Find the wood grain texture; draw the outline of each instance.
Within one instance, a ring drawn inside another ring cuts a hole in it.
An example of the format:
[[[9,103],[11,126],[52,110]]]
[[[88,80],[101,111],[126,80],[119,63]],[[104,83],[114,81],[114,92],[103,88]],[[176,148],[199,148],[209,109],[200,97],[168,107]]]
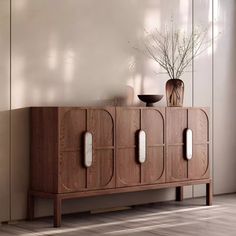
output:
[[[58,192],[58,108],[31,108],[31,141],[30,180],[31,181],[30,185],[32,190],[36,190],[54,193]]]
[[[139,184],[148,184],[161,182],[165,182],[165,166],[164,143],[165,112],[163,108],[117,108],[116,114],[117,146],[117,153],[116,157],[117,163],[117,187],[138,185]],[[146,147],[147,151],[146,156],[146,161],[142,164],[138,162],[138,131],[143,130],[146,134]]]
[[[82,190],[86,190],[87,184],[87,179],[86,174],[87,176],[87,170],[84,166],[83,159],[83,154],[82,150],[80,150],[76,152],[69,151],[71,152],[61,152],[60,155],[60,177],[59,175],[60,181],[60,185],[59,192],[72,192]]]
[[[160,145],[164,145],[164,138],[165,114],[163,110],[163,109],[144,109],[143,108],[142,113],[141,122],[142,120],[141,128],[146,132],[147,138],[147,146]]]
[[[60,171],[58,174],[59,184],[59,188],[58,192],[69,192],[78,191],[82,189],[86,189],[87,185],[87,181],[86,176],[87,172],[83,162],[83,135],[86,130],[87,122],[87,112],[85,108],[71,108],[67,107],[65,108],[59,108],[59,131],[60,143],[58,143],[58,148],[60,151],[60,155],[58,156],[58,160],[60,167]]]
[[[164,109],[160,108],[154,108],[150,109],[146,108],[141,111],[141,127],[145,132],[147,136],[147,157],[145,163],[143,163],[141,169],[142,173],[142,183],[150,184],[151,183],[160,183],[165,182],[165,147],[164,149],[165,141],[165,113]]]
[[[191,108],[193,109],[188,109],[188,126],[193,132],[193,143],[196,144],[206,143],[209,142],[209,109],[205,108],[197,109]]]
[[[63,107],[59,108],[47,107],[31,108],[31,185],[31,189],[41,191],[57,193],[62,192],[69,192],[85,190],[97,188],[115,187],[115,166],[114,147],[115,129],[114,122],[115,108],[75,108]],[[93,153],[94,161],[92,168],[85,168],[84,163],[83,140],[83,136],[86,130],[92,131],[94,138]]]
[[[138,139],[137,141],[138,136],[138,132],[141,126],[141,113],[140,109],[136,108],[122,108],[120,107],[116,109],[116,149],[117,147],[116,155],[117,177],[117,187],[130,186],[137,185],[141,183],[141,166],[138,160]]]
[[[117,144],[118,148],[125,147],[133,147],[137,145],[136,134],[138,130],[139,130],[141,125],[140,120],[140,109],[136,108],[116,108],[116,123],[117,137],[116,135]]]
[[[184,132],[187,128],[188,124],[187,115],[187,109],[181,108],[166,108],[166,118],[167,122],[166,131],[166,139],[167,167],[166,165],[167,171],[167,182],[175,181],[188,180],[188,163],[184,156]]]
[[[158,189],[173,188],[183,186],[198,185],[203,184],[212,183],[212,179],[202,179],[198,180],[194,180],[184,181],[165,183],[140,185],[127,187],[123,187],[112,189],[106,188],[108,189],[98,190],[82,191],[78,192],[62,193],[56,194],[52,193],[48,193],[36,191],[30,191],[30,194],[41,198],[49,198],[54,199],[56,195],[60,195],[61,199],[66,199],[81,198],[86,197],[95,196],[120,193],[133,192],[134,192]]]
[[[113,188],[115,187],[114,168],[114,151],[112,150],[96,150],[94,153],[94,157],[92,166],[88,168],[87,173],[87,188],[90,189],[96,189]]]
[[[137,152],[136,148],[121,148],[117,150],[117,165],[116,163],[117,169],[117,187],[129,186],[136,185],[140,184],[141,180],[141,169],[140,165],[137,161]]]
[[[31,183],[29,192],[28,211],[29,220],[34,217],[34,197],[51,198],[54,202],[54,226],[58,228],[61,224],[61,210],[62,200],[68,199],[119,193],[163,188],[176,187],[177,195],[177,200],[182,200],[183,194],[183,186],[198,184],[206,184],[207,197],[206,201],[208,205],[212,204],[212,182],[209,173],[209,125],[208,110],[203,108],[177,108],[113,107],[98,108],[84,107],[80,108],[72,107],[40,107],[31,109]],[[86,132],[90,132],[93,138],[92,149],[92,166],[86,167],[84,163],[84,136]],[[193,130],[193,159],[187,160],[185,156],[185,131],[188,128]],[[140,130],[146,134],[146,158],[143,163],[139,163],[138,152],[138,134]]]
[[[165,163],[164,158],[165,160],[164,153],[164,147],[148,147],[147,152],[147,157],[146,161],[142,164],[142,184],[160,183],[165,182]]]
[[[209,158],[209,145],[207,144],[202,144],[200,145],[193,145],[193,158],[188,162],[189,166],[189,178],[191,179],[195,179],[208,178],[209,176],[209,165],[210,167]]]
[[[210,174],[209,145],[209,119],[208,114],[209,112],[207,108],[167,108],[167,165],[167,177],[168,181],[174,181],[194,179],[209,178]],[[191,160],[187,160],[185,156],[185,133],[187,128],[192,130],[193,134],[193,154]]]
[[[187,112],[188,112],[187,108],[166,108],[167,118],[166,116],[167,122],[167,144],[169,145],[176,144],[174,145],[178,144],[180,145],[184,143],[184,131],[188,126],[188,119]]]
[[[88,117],[87,130],[89,130],[93,135],[94,143],[94,147],[105,147],[114,146],[114,132],[115,126],[114,128],[115,123],[114,118],[115,114],[115,110],[110,108],[109,110],[101,109],[88,109]]]
[[[86,109],[72,108],[59,108],[59,112],[60,130],[59,135],[60,133],[60,147],[61,151],[75,151],[82,148],[83,134],[86,130],[86,120],[87,116]]]
[[[167,158],[168,160],[167,164],[168,172],[168,180],[169,182],[176,181],[180,181],[187,180],[188,178],[188,162],[184,157],[184,145],[178,145],[174,146],[168,146],[168,154]]]
[[[114,145],[115,135],[115,108],[108,108],[106,109],[88,109],[87,116],[87,130],[93,134],[93,162],[92,166],[87,169],[87,188],[92,189],[115,188],[115,149]]]
[[[188,109],[188,126],[193,132],[193,157],[189,163],[189,178],[193,179],[208,178],[209,178],[210,174],[210,162],[209,157],[210,159],[209,150],[209,109],[205,108],[200,108],[202,109]]]

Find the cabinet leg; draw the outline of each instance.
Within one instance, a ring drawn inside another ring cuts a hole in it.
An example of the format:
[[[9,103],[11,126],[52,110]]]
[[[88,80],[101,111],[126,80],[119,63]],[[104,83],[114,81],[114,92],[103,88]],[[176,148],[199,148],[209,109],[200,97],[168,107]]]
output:
[[[27,209],[27,219],[29,220],[33,220],[34,218],[34,202],[35,198],[34,200],[35,197],[30,193],[28,193]]]
[[[176,201],[183,201],[183,186],[179,186],[181,187],[176,187]]]
[[[212,183],[210,182],[211,183],[207,183],[206,186],[206,205],[211,206],[212,205],[213,197]]]
[[[60,227],[61,225],[61,205],[62,201],[60,197],[56,196],[54,199],[54,227]]]

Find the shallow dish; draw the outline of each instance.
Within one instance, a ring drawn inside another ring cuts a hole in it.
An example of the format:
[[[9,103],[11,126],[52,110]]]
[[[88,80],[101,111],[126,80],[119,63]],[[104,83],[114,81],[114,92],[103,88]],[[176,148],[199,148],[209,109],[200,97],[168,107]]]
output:
[[[147,95],[138,95],[138,97],[141,101],[145,102],[147,107],[152,107],[155,105],[153,104],[159,101],[163,98],[163,95],[145,94]]]

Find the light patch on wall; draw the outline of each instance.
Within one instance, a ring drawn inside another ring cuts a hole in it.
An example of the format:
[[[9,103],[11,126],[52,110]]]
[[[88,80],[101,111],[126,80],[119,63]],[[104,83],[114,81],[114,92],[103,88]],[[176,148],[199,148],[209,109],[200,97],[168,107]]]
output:
[[[190,1],[188,0],[180,0],[179,5],[179,10],[180,22],[176,25],[180,25],[175,29],[179,29],[182,33],[186,33],[190,30],[189,29],[192,31],[192,27],[191,29],[188,27],[191,25],[191,21],[190,16],[192,15],[188,13],[190,13]],[[175,19],[172,20],[175,22]],[[176,27],[175,25],[174,27]]]
[[[212,18],[214,21],[217,20],[219,17],[220,8],[219,10],[220,7],[219,0],[215,0],[209,0],[210,4],[209,3],[210,7],[209,5],[208,21],[211,22],[212,22]],[[213,12],[212,11],[213,9],[212,8],[214,7],[214,20],[212,14]],[[213,2],[213,1],[214,1],[214,5]]]
[[[155,85],[153,83],[153,78],[145,78],[144,84],[144,88],[145,94],[156,94],[156,90],[157,90]]]
[[[48,88],[47,93],[47,101],[49,104],[55,101],[55,90],[52,88]]]
[[[211,22],[212,22],[213,16],[212,18],[212,14],[213,12],[212,13],[213,4],[212,6],[213,2],[212,1],[214,0],[210,0],[209,8],[208,13],[208,21]],[[217,1],[218,0],[216,0],[216,1]]]
[[[134,76],[136,68],[136,60],[135,56],[131,56],[127,61],[127,65],[129,65],[129,69],[131,76],[127,78],[126,83],[127,87],[128,86],[134,87],[134,83],[135,79]]]
[[[13,64],[12,71],[12,75],[13,77],[18,79],[15,79],[13,84],[12,85],[12,104],[14,104],[14,107],[21,107],[24,103],[25,105],[24,97],[25,99],[25,83],[23,78],[25,66],[25,61],[23,57],[19,57],[15,56],[13,59],[14,63]]]
[[[209,46],[207,50],[207,54],[208,56],[212,55],[213,51],[212,53],[213,49],[212,51],[212,46]],[[211,39],[212,37],[212,30],[211,27],[208,33],[208,38]]]
[[[185,23],[188,23],[189,17],[188,19],[189,15],[189,2],[191,1],[187,0],[180,0],[179,6],[179,10],[181,18],[182,18],[182,22],[184,23],[182,27],[185,27],[185,31],[186,30],[188,29],[186,28],[189,25]]]
[[[19,79],[14,82],[14,85],[12,89],[12,99],[14,102],[13,101],[14,107],[19,107],[23,105],[21,104],[25,104],[25,98],[24,100],[25,96],[24,97],[25,93],[25,87],[24,82],[20,79]]]
[[[160,66],[156,61],[149,59],[151,60],[147,60],[147,65],[151,71],[154,75],[160,73],[164,72],[163,73],[165,72],[163,71],[162,71]]]
[[[70,49],[69,49],[65,51],[64,58],[64,78],[65,82],[69,83],[70,82],[72,81],[74,73],[74,52]]]
[[[212,35],[212,21],[213,23],[212,19],[213,21],[212,13],[213,7],[212,3],[213,5],[213,0],[208,0],[209,2],[208,18],[208,21],[210,25],[208,31],[208,35],[206,36],[210,39],[213,39],[211,38],[215,36]],[[212,46],[210,46],[207,50],[207,55],[211,55],[212,53]],[[214,1],[216,2],[218,0]]]
[[[139,101],[136,95],[140,93],[141,79],[141,75],[140,74],[136,72],[137,67],[136,63],[136,59],[135,56],[131,56],[127,61],[127,65],[129,65],[130,76],[126,78],[126,86],[131,87],[133,90],[133,102],[135,105]]]
[[[149,71],[148,76],[144,82],[144,91],[145,93],[154,94],[158,93],[159,94],[163,94],[163,87],[161,82],[160,84],[160,80],[168,80],[169,78],[168,74],[164,71],[156,61],[150,59],[148,60],[147,61],[147,71]]]
[[[150,32],[154,30],[155,29],[156,29],[160,30],[161,26],[161,20],[160,11],[157,9],[153,10],[155,9],[148,9],[146,12],[146,14],[144,26],[146,31]]]
[[[33,100],[32,103],[35,104],[39,104],[41,100],[40,90],[36,87],[32,88],[33,99],[32,97]]]
[[[15,0],[13,5],[14,9],[18,11],[18,12],[23,11],[28,1],[29,0]]]
[[[133,83],[134,93],[136,94],[140,94],[142,79],[141,75],[140,74],[136,74],[138,75],[135,75],[133,79]],[[134,96],[134,102],[137,103],[138,101],[138,100],[137,96]]]
[[[131,75],[127,80],[126,85],[129,86],[134,87],[134,79]]]
[[[58,54],[56,48],[50,48],[49,53],[48,61],[48,65],[51,70],[55,70],[57,66],[58,62]]]
[[[57,68],[59,56],[58,55],[57,38],[55,34],[53,32],[50,37],[49,45],[48,56],[48,65],[49,69],[54,70]]]
[[[219,17],[220,7],[219,0],[214,0],[214,33],[213,38],[216,39],[214,42],[214,52],[216,52],[218,47],[217,41],[218,41],[218,37],[220,36],[221,32],[219,24]],[[212,0],[211,3],[212,5]]]

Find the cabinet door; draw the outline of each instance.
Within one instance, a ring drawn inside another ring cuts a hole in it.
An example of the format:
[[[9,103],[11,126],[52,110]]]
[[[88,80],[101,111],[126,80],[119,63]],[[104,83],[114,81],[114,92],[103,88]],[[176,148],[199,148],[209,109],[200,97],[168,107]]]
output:
[[[167,120],[167,175],[167,179],[169,182],[178,181],[183,181],[188,179],[188,162],[185,156],[185,146],[184,133],[188,126],[188,122],[187,117],[188,110],[180,108],[166,108],[167,114],[166,118]]]
[[[137,134],[140,129],[140,110],[135,108],[117,108],[116,113],[116,145],[117,143],[116,150],[116,155],[117,177],[117,184],[120,188],[122,186],[126,186],[139,185],[141,182],[141,167],[137,159]]]
[[[87,185],[89,189],[94,189],[111,188],[115,186],[115,151],[114,142],[115,120],[115,108],[110,108],[106,109],[88,109],[88,125],[87,130],[92,133],[93,137],[93,159],[91,167],[87,168]]]
[[[116,127],[117,133],[116,137],[117,145],[116,156],[117,162],[117,184],[119,187],[126,186],[133,186],[143,184],[148,184],[159,183],[165,181],[164,162],[164,113],[162,109],[146,108],[141,109],[139,108],[117,108],[116,119]],[[146,133],[146,159],[144,163],[140,164],[138,157],[138,134],[141,129]]]
[[[209,121],[208,110],[206,109],[189,109],[188,112],[188,125],[191,130],[192,130],[193,134],[193,156],[191,160],[189,162],[189,178],[192,179],[196,179],[209,178],[210,163],[209,156]]]
[[[114,187],[114,131],[114,109],[103,109],[69,108],[61,108],[60,111],[60,176],[59,187],[61,192],[73,192],[83,190],[100,189]],[[87,131],[91,133],[93,138],[92,149],[92,165],[86,168],[85,163],[84,136]]]
[[[60,148],[59,175],[59,192],[74,192],[80,190],[85,190],[87,186],[86,178],[87,172],[83,162],[83,135],[86,130],[87,122],[87,113],[86,109],[72,108],[59,108],[59,119],[60,123],[59,127],[60,139]]]
[[[155,109],[143,109],[141,115],[142,119],[141,129],[145,131],[146,135],[147,149],[147,157],[145,162],[141,165],[142,175],[142,182],[147,184],[160,183],[165,181],[165,162],[164,133],[164,127],[165,123],[164,116],[164,110],[160,109],[159,110]]]
[[[167,178],[169,182],[178,181],[182,181],[194,179],[200,179],[209,177],[209,122],[207,113],[204,109],[192,108],[188,109],[180,108],[167,108]],[[187,160],[186,155],[186,145],[185,134],[187,129],[191,129],[193,137],[192,150],[192,158],[189,160]]]

